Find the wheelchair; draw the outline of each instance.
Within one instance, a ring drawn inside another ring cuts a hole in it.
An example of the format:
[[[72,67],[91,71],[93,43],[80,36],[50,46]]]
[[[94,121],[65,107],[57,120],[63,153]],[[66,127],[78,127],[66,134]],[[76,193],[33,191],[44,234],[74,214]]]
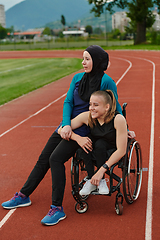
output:
[[[123,211],[123,197],[129,205],[136,201],[139,196],[141,188],[142,180],[142,157],[140,144],[137,140],[128,138],[128,141],[126,153],[118,162],[111,166],[110,170],[106,171],[106,173],[109,177],[109,193],[105,196],[111,196],[115,192],[117,192],[116,196],[115,205],[115,211],[117,215],[122,215]],[[83,158],[81,156],[82,149],[78,149],[74,156],[72,157],[71,164],[71,176],[72,194],[76,202],[75,206],[75,210],[79,213],[84,213],[88,210],[88,206],[87,199],[90,195],[80,196],[79,192],[87,180],[87,173],[84,162]],[[124,103],[122,107],[122,113],[126,119],[126,109],[127,103]],[[116,168],[122,169],[122,177],[119,177],[115,172]],[[92,192],[91,191],[91,195],[97,195],[100,193],[96,190]],[[121,192],[121,186],[122,184],[123,194]],[[96,169],[95,163],[94,165],[95,169]],[[93,162],[94,164],[94,159]]]

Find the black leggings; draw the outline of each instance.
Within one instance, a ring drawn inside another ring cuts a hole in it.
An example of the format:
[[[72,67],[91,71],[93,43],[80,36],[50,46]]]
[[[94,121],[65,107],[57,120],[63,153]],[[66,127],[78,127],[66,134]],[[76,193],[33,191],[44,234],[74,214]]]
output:
[[[28,196],[33,192],[44,177],[47,172],[49,168],[51,168],[52,182],[52,204],[56,206],[62,206],[62,204],[64,192],[66,180],[65,173],[65,168],[64,163],[70,159],[75,153],[79,146],[75,141],[71,140],[69,141],[62,139],[58,133],[54,132],[51,137],[50,137],[37,162],[29,176],[26,182],[20,191],[22,193],[27,196]]]
[[[85,165],[88,175],[89,179],[91,179],[94,174],[94,169],[93,160],[94,160],[97,167],[97,170],[105,163],[116,149],[117,148],[113,148],[113,146],[112,146],[103,139],[93,140],[93,138],[92,137],[93,143],[93,148],[94,150],[88,154],[83,151],[82,155],[81,155],[84,160]]]

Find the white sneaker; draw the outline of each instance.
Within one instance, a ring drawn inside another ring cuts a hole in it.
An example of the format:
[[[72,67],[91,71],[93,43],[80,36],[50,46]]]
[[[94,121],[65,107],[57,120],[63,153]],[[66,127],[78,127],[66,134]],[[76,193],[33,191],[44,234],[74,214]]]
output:
[[[98,187],[99,193],[100,194],[109,194],[109,188],[108,187],[105,179],[101,179],[101,180]]]
[[[92,191],[96,190],[96,186],[90,183],[90,179],[89,181],[88,179],[82,188],[79,193],[81,196],[84,195],[89,195]]]

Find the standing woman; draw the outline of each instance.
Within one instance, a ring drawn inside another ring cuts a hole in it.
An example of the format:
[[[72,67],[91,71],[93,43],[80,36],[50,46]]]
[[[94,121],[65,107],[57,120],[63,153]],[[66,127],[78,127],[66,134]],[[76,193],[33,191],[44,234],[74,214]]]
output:
[[[117,88],[115,82],[103,71],[106,71],[108,66],[109,60],[108,53],[103,50],[100,46],[94,45],[90,45],[83,53],[83,59],[82,64],[84,69],[84,73],[79,73],[75,75],[71,83],[68,91],[67,96],[64,102],[63,111],[63,117],[62,126],[63,128],[61,132],[61,137],[65,139],[69,139],[72,131],[70,126],[71,124],[71,119],[73,118],[82,112],[88,111],[90,97],[93,92],[98,90],[102,90],[111,89],[114,94],[116,101],[117,111],[122,113],[121,107],[118,100]],[[84,126],[77,130],[79,134],[83,134]]]
[[[42,152],[36,164],[30,174],[27,180],[19,192],[16,193],[13,198],[6,202],[2,203],[2,207],[8,209],[19,207],[23,207],[31,205],[31,201],[29,197],[43,179],[49,168],[51,168],[52,182],[52,204],[48,214],[42,219],[41,223],[45,225],[54,225],[66,217],[62,205],[63,198],[66,180],[64,163],[70,159],[79,147],[78,143],[76,141],[70,140],[71,134],[71,119],[83,112],[88,111],[89,107],[89,100],[90,96],[94,91],[101,90],[111,89],[115,96],[117,104],[117,110],[121,113],[121,108],[118,102],[117,89],[115,82],[106,74],[104,72],[107,68],[109,59],[108,55],[101,47],[94,45],[96,46],[91,46],[86,49],[83,54],[83,61],[84,73],[79,73],[75,75],[70,85],[66,98],[64,102],[62,127],[61,136],[57,133],[58,129],[52,134]],[[75,133],[82,136],[87,136],[89,132],[88,126],[84,125],[74,131]],[[90,140],[86,137],[86,144]]]

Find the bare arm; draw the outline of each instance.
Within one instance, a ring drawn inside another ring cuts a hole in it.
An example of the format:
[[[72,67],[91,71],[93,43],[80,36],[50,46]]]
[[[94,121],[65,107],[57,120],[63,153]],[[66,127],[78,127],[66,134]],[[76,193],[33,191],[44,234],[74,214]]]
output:
[[[127,142],[127,126],[125,118],[121,115],[120,114],[115,117],[114,123],[116,131],[116,141],[117,149],[110,157],[106,163],[108,166],[109,167],[110,167],[117,162],[124,156],[126,152]],[[98,186],[100,181],[101,180],[103,176],[106,171],[102,166],[93,177],[92,176],[91,183]]]
[[[84,124],[86,124],[87,126],[88,122],[89,111],[86,112],[84,112],[80,114],[73,119],[71,121],[71,126],[67,125],[62,128],[62,126],[58,131],[58,132],[61,136],[64,139],[69,140],[71,137],[72,133],[72,129],[75,129],[83,125]]]
[[[88,125],[88,123],[89,111],[85,112],[84,112],[78,115],[74,118],[71,120],[71,127],[73,130],[77,128],[78,128],[84,124]]]
[[[75,133],[71,131],[71,134],[70,139],[71,139],[77,142],[82,149],[87,153],[88,153],[88,149],[90,151],[92,151],[92,142],[90,138],[88,137],[82,137],[77,134],[75,134]],[[83,125],[84,124],[88,125],[88,121],[89,111],[85,112],[84,112],[80,114],[73,119],[71,121],[71,127],[73,130]],[[63,129],[61,126],[58,131],[59,134],[61,134],[61,132]]]
[[[58,130],[58,132],[61,136],[61,138],[62,138],[69,141],[70,138],[72,133],[72,130],[70,125],[67,125],[62,128],[61,126]]]
[[[77,134],[76,134],[73,132],[72,131],[71,139],[77,142],[82,149],[87,153],[89,152],[87,151],[92,151],[92,142],[90,138],[88,137],[82,137]]]
[[[72,131],[71,139],[77,142],[83,150],[87,153],[88,153],[88,149],[90,151],[92,151],[92,142],[90,138],[88,137],[82,137],[77,134],[76,134],[73,132]],[[88,125],[88,123],[89,111],[85,112],[84,112],[80,114],[73,119],[71,121],[71,126],[73,130],[83,125],[84,124]]]

